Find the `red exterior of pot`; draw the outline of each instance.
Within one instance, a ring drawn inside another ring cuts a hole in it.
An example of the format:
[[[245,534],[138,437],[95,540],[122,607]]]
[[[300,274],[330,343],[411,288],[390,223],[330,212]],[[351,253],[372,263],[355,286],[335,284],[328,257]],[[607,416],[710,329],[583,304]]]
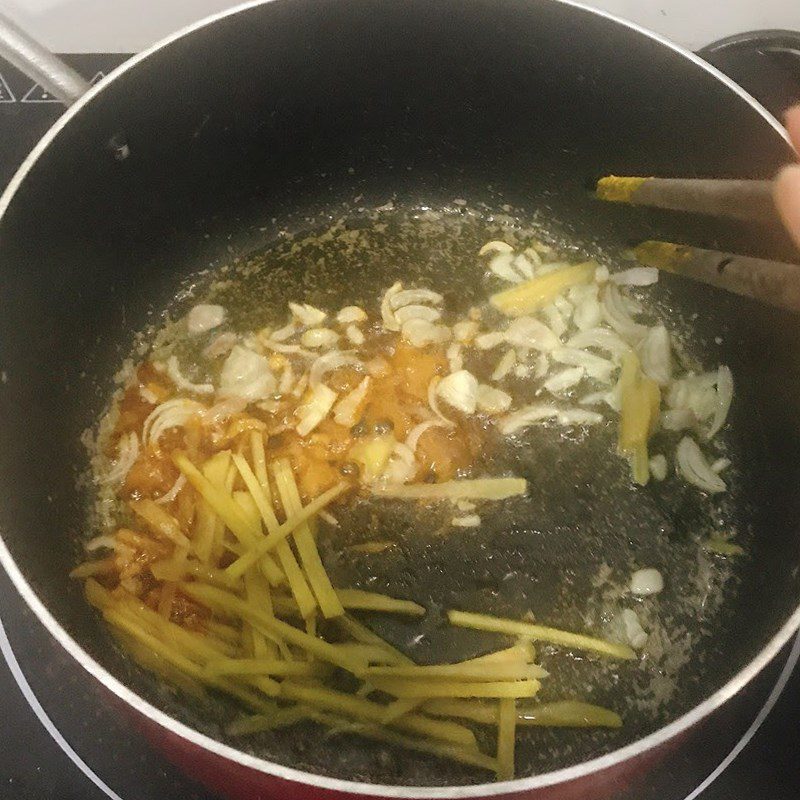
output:
[[[136,723],[150,743],[186,775],[227,800],[378,800],[382,795],[341,791],[285,779],[244,766],[189,741],[136,713]],[[531,800],[606,800],[631,787],[645,778],[649,771],[674,749],[682,735],[614,766],[574,780],[534,789],[511,790],[500,797]]]

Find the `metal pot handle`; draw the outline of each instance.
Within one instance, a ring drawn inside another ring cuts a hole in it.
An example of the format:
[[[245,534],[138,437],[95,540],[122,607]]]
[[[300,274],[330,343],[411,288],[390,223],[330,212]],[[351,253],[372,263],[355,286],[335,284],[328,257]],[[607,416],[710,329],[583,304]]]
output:
[[[37,83],[66,106],[71,105],[91,88],[91,84],[68,65],[31,37],[15,23],[0,13],[0,55],[15,67]]]
[[[800,101],[800,31],[782,30],[759,30],[737,34],[710,44],[698,51],[699,55],[714,65],[746,89],[776,116],[780,118],[787,107]]]
[[[800,31],[780,29],[765,29],[735,34],[716,41],[701,48],[697,53],[705,57],[713,56],[724,51],[733,52],[753,52],[781,54],[791,58],[800,66]]]

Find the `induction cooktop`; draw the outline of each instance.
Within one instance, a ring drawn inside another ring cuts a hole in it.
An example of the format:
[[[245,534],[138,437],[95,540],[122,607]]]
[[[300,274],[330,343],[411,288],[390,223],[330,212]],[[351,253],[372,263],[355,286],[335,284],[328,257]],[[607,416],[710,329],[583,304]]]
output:
[[[191,781],[154,750],[93,679],[65,653],[22,602],[5,574],[0,573],[0,798],[71,800],[173,800],[212,800],[216,797]],[[619,800],[797,800],[800,796],[800,673],[796,666],[800,650],[800,638],[794,640],[746,690],[714,715],[702,728],[689,733],[671,755],[644,777],[619,787]],[[0,187],[5,185],[29,150],[61,112],[61,106],[38,85],[0,61]],[[710,56],[747,86],[749,81],[776,113],[800,93],[800,64],[795,71],[781,55],[743,44],[745,36],[708,51]],[[81,54],[64,57],[90,81],[97,81],[126,58],[119,54]]]

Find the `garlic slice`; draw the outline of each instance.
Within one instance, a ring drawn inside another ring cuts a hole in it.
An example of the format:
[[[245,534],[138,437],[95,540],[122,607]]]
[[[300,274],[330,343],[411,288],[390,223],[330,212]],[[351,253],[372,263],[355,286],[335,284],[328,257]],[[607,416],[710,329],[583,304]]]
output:
[[[436,389],[436,394],[450,406],[466,414],[474,414],[477,406],[478,386],[477,378],[468,371],[463,369],[442,378]]]

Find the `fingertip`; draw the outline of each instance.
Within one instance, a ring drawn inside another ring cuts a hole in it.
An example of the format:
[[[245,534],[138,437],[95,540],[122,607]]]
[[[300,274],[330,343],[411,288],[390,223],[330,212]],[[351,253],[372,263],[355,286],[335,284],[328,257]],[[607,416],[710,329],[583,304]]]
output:
[[[781,169],[774,181],[773,193],[776,206],[790,234],[800,247],[800,164],[791,164]]]
[[[800,164],[789,164],[782,167],[775,177],[775,187],[776,191],[780,188],[781,190],[794,189],[800,184]]]
[[[784,115],[784,123],[795,148],[800,152],[800,103],[789,108]]]

